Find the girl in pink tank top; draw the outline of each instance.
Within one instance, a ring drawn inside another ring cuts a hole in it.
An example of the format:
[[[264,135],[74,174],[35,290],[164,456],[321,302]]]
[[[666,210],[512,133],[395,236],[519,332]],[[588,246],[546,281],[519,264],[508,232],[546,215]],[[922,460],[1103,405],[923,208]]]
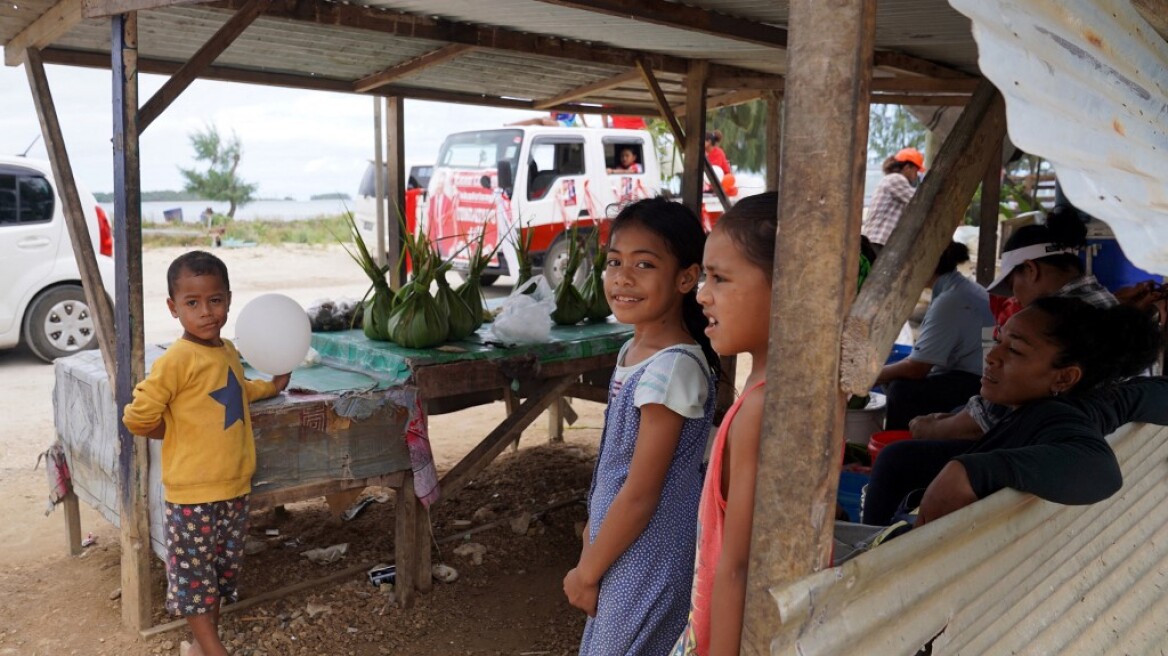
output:
[[[742,394],[723,419],[713,446],[698,510],[698,538],[689,622],[670,654],[679,656],[738,654],[741,635],[762,416],[770,316],[771,280],[777,223],[777,195],[772,192],[743,199],[721,218],[707,239],[703,260],[706,279],[697,297],[709,322],[705,330],[715,351],[722,355],[749,354],[753,363]]]

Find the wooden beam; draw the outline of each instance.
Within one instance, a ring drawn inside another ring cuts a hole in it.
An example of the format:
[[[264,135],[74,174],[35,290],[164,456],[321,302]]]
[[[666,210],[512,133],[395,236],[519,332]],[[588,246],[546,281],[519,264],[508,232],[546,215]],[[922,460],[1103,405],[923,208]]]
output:
[[[353,85],[353,90],[357,92],[366,92],[406,77],[430,67],[441,64],[454,59],[467,52],[474,50],[473,46],[455,43],[447,45],[387,68],[379,72],[356,81]]]
[[[1005,135],[1005,107],[1001,96],[989,81],[983,82],[942,146],[926,177],[907,206],[846,319],[842,344],[841,385],[846,393],[865,394],[875,380],[899,329],[931,275],[938,257],[949,243],[975,189],[984,176]]]
[[[816,0],[792,0],[788,82],[784,100],[783,143],[791,146],[782,151],[779,221],[772,284],[763,423],[760,443],[741,654],[772,654],[771,640],[781,622],[770,590],[830,565],[837,490],[843,444],[845,398],[838,385],[840,322],[855,295],[869,115],[868,98],[876,20],[876,0],[851,0],[826,3]],[[777,649],[773,653],[792,653],[793,648]]]
[[[979,213],[979,237],[976,270],[977,283],[987,287],[995,277],[997,268],[1000,201],[1001,197],[1002,165],[1002,147],[1000,143],[991,157],[982,180]]]
[[[116,15],[111,19],[112,129],[114,187],[114,250],[115,258],[117,374],[114,387],[116,408],[123,408],[132,401],[134,387],[145,375],[142,285],[140,155],[137,124],[139,71],[137,63],[138,41],[137,13]],[[118,481],[120,521],[122,608],[123,624],[139,631],[150,624],[152,612],[150,567],[152,559],[148,507],[148,480],[149,452],[147,439],[133,435],[118,421]]]
[[[764,90],[747,89],[740,91],[732,92],[708,98],[705,106],[707,110],[734,106],[757,100],[764,97],[769,92]],[[685,116],[685,109],[684,105],[678,105],[673,108],[674,113],[680,118]]]
[[[968,104],[971,96],[967,95],[921,95],[899,94],[872,94],[870,98],[870,104],[883,104],[913,106],[964,106]]]
[[[423,546],[418,544],[417,533],[418,511],[421,506],[416,497],[414,483],[412,475],[406,477],[401,486],[395,489],[395,519],[394,540],[396,575],[394,588],[402,607],[407,608],[412,606],[416,597],[415,592],[418,582],[418,570],[419,550]],[[423,545],[428,551],[429,545],[428,539]]]
[[[449,499],[458,493],[472,478],[492,461],[528,426],[553,402],[557,401],[570,385],[578,379],[578,375],[570,375],[547,381],[539,393],[528,398],[473,449],[440,480],[439,485],[444,499]]]
[[[400,97],[387,97],[385,101],[386,129],[386,190],[388,221],[386,236],[387,260],[390,265],[389,280],[392,289],[399,290],[405,281],[405,262],[403,256],[403,214],[405,207],[405,194],[408,172],[405,165],[404,150],[404,100]]]
[[[596,13],[708,35],[770,47],[786,48],[788,36],[786,29],[680,3],[663,0],[539,0],[547,4]]]
[[[686,100],[686,110],[683,147],[683,171],[681,185],[681,199],[683,204],[700,217],[702,212],[703,182],[704,140],[706,117],[705,105],[706,97],[705,80],[709,65],[703,60],[693,60],[690,64]],[[718,184],[715,178],[712,183]]]
[[[267,17],[325,25],[364,29],[387,35],[469,45],[489,49],[539,55],[547,57],[626,67],[638,57],[648,57],[654,69],[685,74],[689,60],[673,56],[563,39],[558,37],[519,32],[503,28],[462,23],[434,17],[389,10],[381,7],[336,3],[325,0],[299,0],[295,2],[278,2],[270,6],[266,13]],[[205,6],[235,10],[243,6],[247,0],[220,0]]]
[[[177,71],[164,84],[139,110],[137,122],[139,137],[155,119],[181,95],[183,91],[211,65],[213,61],[235,41],[270,4],[272,0],[248,0],[247,4],[230,17],[202,47]]]
[[[921,77],[884,77],[873,79],[871,89],[872,93],[956,93],[971,94],[976,90],[980,79],[974,78],[950,79]]]
[[[534,105],[535,109],[544,110],[557,105],[589,96],[602,91],[625,85],[640,79],[642,75],[639,69],[635,68],[626,72],[569,90],[549,98],[535,101]]]
[[[115,373],[115,333],[113,307],[103,285],[89,229],[53,99],[39,50],[30,47],[24,55],[26,72],[45,143],[50,155],[50,163],[64,210],[66,225],[80,273],[87,305],[90,309],[97,335],[96,337],[108,375],[112,381]]]
[[[766,97],[767,103],[766,146],[766,191],[775,191],[779,189],[781,165],[782,127],[783,94],[772,92]]]
[[[638,59],[636,63],[637,68],[657,107],[661,117],[667,124],[674,138],[676,144],[681,145],[685,142],[684,132],[677,118],[676,114],[670,106],[648,61],[644,59]]]
[[[290,74],[211,66],[200,75],[200,79],[216,80],[319,91],[353,93],[352,83],[348,81]],[[534,101],[467,93],[462,93],[391,85],[374,90],[371,95],[389,96],[484,106],[523,109],[534,109]],[[74,66],[109,69],[108,55],[51,48],[42,52],[44,62]],[[654,115],[648,106],[634,105],[609,105],[602,107],[567,103],[548,109],[573,113],[600,114]],[[182,65],[175,62],[153,59],[139,59],[140,72],[171,75],[178,71]]]
[[[973,77],[968,74],[941,64],[902,53],[893,51],[879,51],[874,54],[874,67],[888,69],[926,77],[956,79]]]
[[[1168,41],[1168,0],[1131,0],[1131,4],[1162,38]]]
[[[4,46],[5,62],[6,66],[18,66],[24,59],[26,50],[33,48],[44,49],[79,23],[82,18],[81,0],[60,0],[8,41]]]
[[[82,0],[83,16],[87,18],[96,18],[107,17],[136,11],[183,5],[200,4],[206,0]]]
[[[723,75],[715,77],[711,77],[707,86],[710,89],[729,89],[738,90],[747,89],[783,91],[785,82],[783,76],[773,75],[739,75]]]

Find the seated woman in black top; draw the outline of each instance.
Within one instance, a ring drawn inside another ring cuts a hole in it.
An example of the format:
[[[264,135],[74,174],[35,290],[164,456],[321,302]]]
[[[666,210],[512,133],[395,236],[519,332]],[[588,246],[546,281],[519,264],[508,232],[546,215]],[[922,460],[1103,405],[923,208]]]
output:
[[[876,461],[864,508],[864,522],[887,523],[898,502],[921,482],[908,480],[921,475],[929,477],[917,524],[925,524],[1008,486],[1063,504],[1090,504],[1108,498],[1123,485],[1116,457],[1103,437],[1125,423],[1138,420],[1168,425],[1168,381],[1161,377],[1116,381],[1144,370],[1159,353],[1160,332],[1145,314],[1124,305],[1101,310],[1076,299],[1052,297],[1036,301],[1005,324],[998,344],[987,356],[980,394],[988,400],[1012,408],[1012,412],[976,442],[912,440],[887,447]]]

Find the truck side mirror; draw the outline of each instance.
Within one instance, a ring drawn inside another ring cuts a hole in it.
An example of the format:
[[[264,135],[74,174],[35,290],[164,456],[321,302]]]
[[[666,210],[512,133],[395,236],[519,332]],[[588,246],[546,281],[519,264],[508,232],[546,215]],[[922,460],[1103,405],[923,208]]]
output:
[[[499,186],[501,189],[505,190],[508,195],[512,194],[514,183],[513,171],[511,169],[510,162],[506,160],[499,160],[497,164],[497,174]]]

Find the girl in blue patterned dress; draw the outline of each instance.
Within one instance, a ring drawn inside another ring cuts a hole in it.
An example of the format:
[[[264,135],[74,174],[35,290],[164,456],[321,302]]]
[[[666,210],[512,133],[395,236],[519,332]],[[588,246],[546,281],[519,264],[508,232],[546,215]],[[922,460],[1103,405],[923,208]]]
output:
[[[697,511],[702,485],[702,460],[713,417],[718,359],[704,333],[707,322],[695,298],[705,237],[698,219],[682,205],[661,199],[647,199],[626,206],[612,223],[604,281],[605,295],[617,319],[634,327],[634,337],[622,348],[610,385],[603,437],[589,496],[589,516],[578,565],[565,576],[563,586],[570,603],[589,614],[580,649],[581,656],[665,655],[686,624],[693,571]]]

